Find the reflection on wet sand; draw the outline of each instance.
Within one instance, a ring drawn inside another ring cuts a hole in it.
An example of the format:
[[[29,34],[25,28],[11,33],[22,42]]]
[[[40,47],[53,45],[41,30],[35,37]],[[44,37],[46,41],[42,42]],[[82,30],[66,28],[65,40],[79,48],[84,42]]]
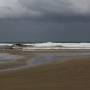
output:
[[[86,57],[90,57],[90,52],[65,52],[63,54],[63,52],[58,54],[56,53],[52,54],[54,53],[49,53],[45,54],[47,53],[40,54],[36,57],[31,60],[31,61],[32,66],[43,65],[41,64],[46,64],[54,62],[58,62],[63,61],[70,59],[74,59],[83,58],[84,57],[85,58]]]
[[[16,61],[16,60],[21,58],[22,57],[18,55],[14,55],[7,53],[0,53],[0,63],[3,63]]]
[[[35,67],[40,65],[49,64],[54,62],[58,62],[67,60],[72,59],[77,59],[85,57],[90,57],[90,52],[65,52],[57,53],[59,52],[54,53],[50,53],[46,52],[48,53],[44,52],[43,53],[41,52],[42,53],[37,53],[36,57],[35,54],[31,59],[30,53],[29,55],[29,51],[27,56],[27,54],[23,54],[17,55],[6,53],[0,53],[0,64],[1,62],[0,68],[0,72],[11,71],[24,69],[32,67]]]

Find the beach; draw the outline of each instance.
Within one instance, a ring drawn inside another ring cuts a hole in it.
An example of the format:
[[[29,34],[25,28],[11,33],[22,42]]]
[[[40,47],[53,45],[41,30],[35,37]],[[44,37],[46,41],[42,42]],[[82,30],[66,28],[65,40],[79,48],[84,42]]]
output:
[[[10,68],[14,68],[15,69],[10,70],[8,70],[0,72],[0,89],[3,90],[77,90],[90,90],[90,51],[88,50],[74,50],[54,51],[44,51],[32,52],[28,51],[26,52],[18,51],[14,51],[10,50],[12,51],[3,51],[3,53],[8,52],[13,54],[15,55],[19,54],[17,55],[25,56],[25,58],[21,60],[24,62],[28,61],[28,63],[30,63],[28,67],[27,64],[21,64],[23,65],[17,66],[17,70],[16,67],[8,67]],[[19,68],[23,66],[24,65],[26,65],[25,68]],[[38,61],[38,62],[35,61],[39,60]],[[8,69],[7,68],[3,68],[6,69]],[[43,63],[40,63],[41,62]]]

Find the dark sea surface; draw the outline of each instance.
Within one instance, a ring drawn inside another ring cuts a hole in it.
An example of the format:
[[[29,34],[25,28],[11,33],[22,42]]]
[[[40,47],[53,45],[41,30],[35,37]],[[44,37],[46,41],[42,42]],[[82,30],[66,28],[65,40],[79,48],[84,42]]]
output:
[[[63,21],[63,22],[59,20],[57,21],[39,21],[23,20],[8,20],[4,19],[6,20],[0,20],[0,42],[90,42],[90,22],[86,20],[85,22],[83,21],[72,21],[74,20],[68,21]]]

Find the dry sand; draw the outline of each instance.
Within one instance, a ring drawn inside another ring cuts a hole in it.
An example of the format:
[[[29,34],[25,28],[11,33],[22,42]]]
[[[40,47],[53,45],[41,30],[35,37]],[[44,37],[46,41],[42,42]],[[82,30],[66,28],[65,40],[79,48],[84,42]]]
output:
[[[54,63],[46,65],[44,65],[36,67],[26,69],[12,72],[6,73],[0,73],[0,90],[90,90],[90,58],[86,57],[88,58],[79,59],[75,60],[70,60],[63,62]]]

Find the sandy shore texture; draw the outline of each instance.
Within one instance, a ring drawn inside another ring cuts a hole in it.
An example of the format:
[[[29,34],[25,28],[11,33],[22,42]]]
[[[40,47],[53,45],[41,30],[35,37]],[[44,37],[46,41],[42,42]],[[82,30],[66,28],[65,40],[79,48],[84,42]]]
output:
[[[86,57],[84,58],[73,60],[71,59],[64,62],[50,63],[52,64],[43,65],[39,66],[26,69],[19,70],[12,72],[14,71],[10,72],[0,73],[0,90],[90,90],[90,57]],[[33,53],[31,53],[31,56],[33,56]],[[29,54],[23,53],[27,55]],[[14,51],[13,53],[15,53]],[[58,53],[60,53],[59,51]]]

